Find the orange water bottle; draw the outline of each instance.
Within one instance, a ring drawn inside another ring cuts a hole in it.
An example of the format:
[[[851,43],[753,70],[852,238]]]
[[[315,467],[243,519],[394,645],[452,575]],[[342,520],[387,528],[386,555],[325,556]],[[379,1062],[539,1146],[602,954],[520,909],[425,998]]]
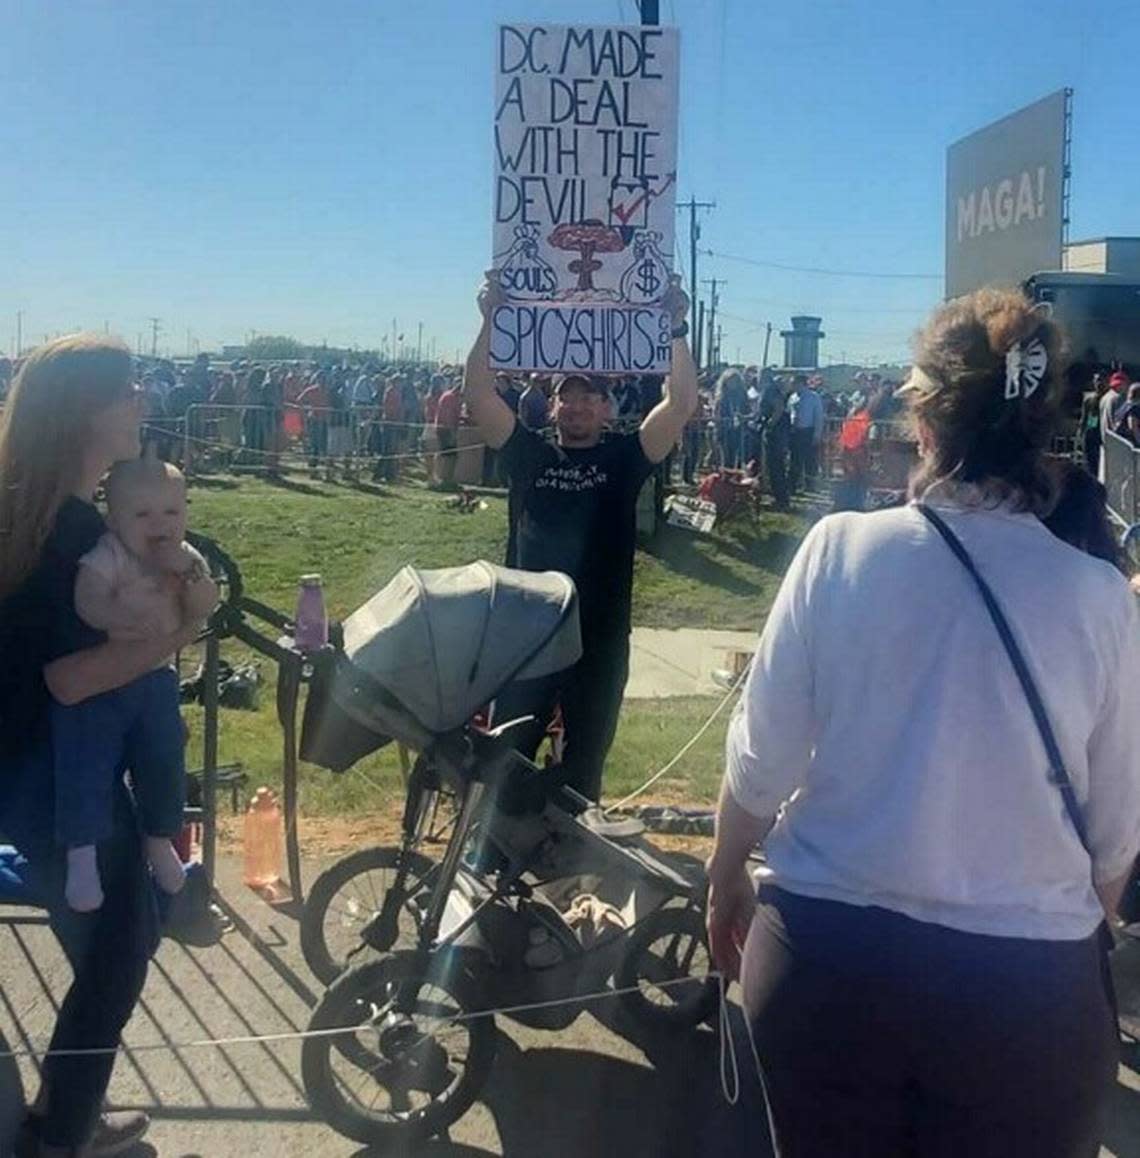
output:
[[[251,800],[244,821],[244,880],[246,885],[256,890],[270,890],[279,882],[283,851],[283,825],[282,814],[275,795],[266,787],[260,787]]]

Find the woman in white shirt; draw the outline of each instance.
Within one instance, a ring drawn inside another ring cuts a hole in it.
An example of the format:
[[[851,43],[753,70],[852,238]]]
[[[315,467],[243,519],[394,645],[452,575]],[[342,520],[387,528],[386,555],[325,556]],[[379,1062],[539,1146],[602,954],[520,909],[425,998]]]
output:
[[[745,1007],[757,1037],[781,1158],[916,1155],[1072,1157],[1097,1154],[1100,1113],[1117,1069],[1115,1020],[1098,927],[1114,910],[1140,843],[1140,627],[1127,581],[1113,567],[1060,541],[1042,525],[1056,491],[1044,457],[1058,409],[1061,338],[1054,326],[1015,292],[984,290],[941,306],[920,336],[908,394],[923,459],[912,489],[958,537],[995,595],[1041,696],[1076,798],[1082,835],[1065,807],[1025,692],[973,578],[916,505],[869,515],[845,514],[824,519],[808,534],[781,587],[730,730],[714,852],[709,864],[709,935],[715,961],[731,976],[740,971]],[[755,895],[743,868],[749,849],[763,837],[771,877]]]

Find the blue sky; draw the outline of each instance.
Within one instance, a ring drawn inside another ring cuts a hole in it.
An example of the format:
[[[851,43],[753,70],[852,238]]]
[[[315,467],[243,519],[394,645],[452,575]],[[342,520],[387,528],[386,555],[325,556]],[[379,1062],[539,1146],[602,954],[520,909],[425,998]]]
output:
[[[160,348],[184,355],[189,338],[213,349],[256,330],[339,344],[376,345],[393,320],[411,337],[418,323],[449,359],[472,338],[474,288],[490,254],[493,39],[499,21],[634,22],[634,0],[439,0],[415,5],[389,0],[198,0],[193,5],[164,0],[0,0],[0,349],[10,350],[20,309],[26,338],[105,323],[133,343],[161,317]],[[1140,6],[1133,0],[996,0],[761,3],[757,0],[660,0],[663,20],[682,28],[682,72],[679,194],[718,202],[704,220],[702,247],[779,264],[832,269],[941,274],[945,147],[972,130],[1064,85],[1075,87],[1072,237],[1140,233],[1140,90],[1128,56],[1140,39]],[[903,357],[909,335],[941,291],[940,281],[816,276],[703,257],[701,275],[723,277],[724,352],[758,359],[767,319],[780,329],[795,310],[824,315],[824,359]],[[687,235],[679,221],[678,249],[687,256]]]

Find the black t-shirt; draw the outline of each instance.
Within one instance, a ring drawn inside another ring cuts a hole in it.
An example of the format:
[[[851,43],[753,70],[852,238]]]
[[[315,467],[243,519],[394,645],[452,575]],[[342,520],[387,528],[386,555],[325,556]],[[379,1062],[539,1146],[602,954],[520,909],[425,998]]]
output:
[[[62,504],[35,571],[0,607],[0,750],[0,754],[14,754],[47,736],[49,695],[43,679],[43,668],[54,659],[103,643],[107,636],[83,622],[75,611],[74,592],[79,558],[91,550],[107,528],[96,507],[71,496]]]
[[[571,575],[577,585],[583,638],[589,644],[626,638],[630,629],[632,582],[636,532],[636,507],[639,491],[653,469],[636,434],[614,436],[589,449],[560,448],[518,423],[500,453],[509,478],[510,533],[506,565],[532,571],[555,570]]]

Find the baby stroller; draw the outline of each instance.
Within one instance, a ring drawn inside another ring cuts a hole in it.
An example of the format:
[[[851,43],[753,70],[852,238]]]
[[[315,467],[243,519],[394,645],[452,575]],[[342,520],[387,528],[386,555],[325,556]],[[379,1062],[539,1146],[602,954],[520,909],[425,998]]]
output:
[[[699,867],[670,865],[642,838],[636,821],[610,821],[590,802],[511,749],[511,723],[489,732],[472,725],[472,716],[514,678],[537,678],[576,663],[580,653],[575,588],[566,576],[511,571],[480,562],[463,568],[423,572],[408,568],[344,623],[344,643],[315,675],[301,740],[305,758],[338,771],[392,739],[421,753],[410,774],[400,849],[381,850],[392,877],[376,895],[360,931],[358,948],[315,1009],[302,1053],[303,1082],[311,1105],[335,1130],[362,1143],[400,1143],[441,1133],[472,1105],[489,1073],[496,1047],[495,1010],[543,1028],[566,1027],[581,1011],[580,997],[598,994],[613,980],[627,1009],[652,1026],[692,1027],[714,1013],[718,995],[703,937],[704,880]],[[439,862],[422,855],[420,842],[441,793],[453,793],[455,815]],[[308,904],[328,904],[318,880]]]

